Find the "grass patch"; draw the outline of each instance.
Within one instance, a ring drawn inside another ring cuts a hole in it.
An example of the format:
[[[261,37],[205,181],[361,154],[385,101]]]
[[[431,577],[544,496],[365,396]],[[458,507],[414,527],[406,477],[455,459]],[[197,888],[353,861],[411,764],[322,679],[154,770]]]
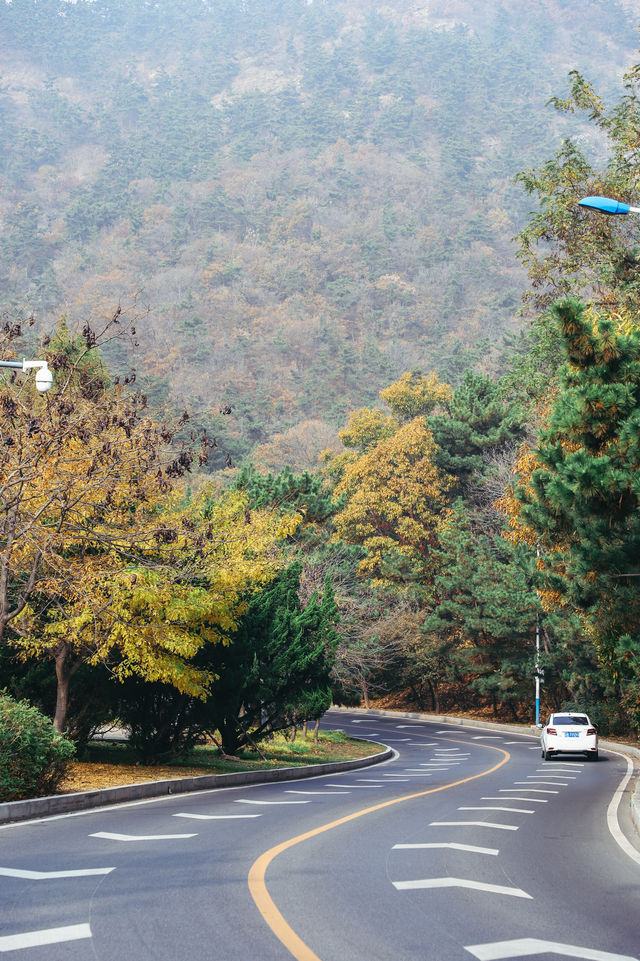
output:
[[[377,743],[351,740],[343,731],[320,732],[317,745],[310,733],[305,740],[299,733],[294,743],[277,734],[272,741],[260,742],[260,748],[266,757],[265,761],[253,750],[241,751],[236,760],[221,756],[217,747],[206,745],[196,747],[185,757],[165,764],[144,766],[137,761],[131,748],[126,743],[92,742],[85,751],[81,761],[71,762],[69,773],[57,793],[69,793],[148,781],[251,770],[268,770],[280,767],[290,767],[361,758],[376,753],[382,748]]]

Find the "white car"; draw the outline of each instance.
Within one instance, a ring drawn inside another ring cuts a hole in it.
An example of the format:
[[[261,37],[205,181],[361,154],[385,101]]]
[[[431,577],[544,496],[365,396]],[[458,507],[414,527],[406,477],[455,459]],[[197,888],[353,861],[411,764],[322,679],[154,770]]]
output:
[[[542,757],[548,761],[553,755],[561,753],[574,754],[585,754],[589,760],[596,761],[598,757],[598,738],[596,729],[586,714],[568,711],[551,714],[541,732],[541,743]]]

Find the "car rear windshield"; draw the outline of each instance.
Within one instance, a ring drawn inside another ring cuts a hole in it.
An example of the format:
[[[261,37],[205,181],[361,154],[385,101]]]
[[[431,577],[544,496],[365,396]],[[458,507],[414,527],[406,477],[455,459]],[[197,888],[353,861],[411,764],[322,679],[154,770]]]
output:
[[[554,716],[554,724],[559,725],[574,725],[587,726],[589,722],[587,717],[583,715],[568,715],[564,716]]]

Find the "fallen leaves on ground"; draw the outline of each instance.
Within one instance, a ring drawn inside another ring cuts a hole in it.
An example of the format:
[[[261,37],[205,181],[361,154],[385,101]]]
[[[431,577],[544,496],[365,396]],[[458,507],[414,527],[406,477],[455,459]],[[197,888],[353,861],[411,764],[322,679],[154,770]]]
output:
[[[75,762],[70,765],[69,773],[63,782],[58,793],[70,793],[82,791],[94,790],[143,782],[197,776],[214,772],[206,771],[199,767],[154,766],[148,767],[137,765],[122,765],[85,762]]]
[[[233,772],[235,766],[232,761],[220,759],[219,765],[212,761],[206,765],[161,765],[145,766],[138,764],[73,761],[70,765],[68,773],[57,793],[64,794],[155,781]],[[244,770],[256,768],[272,768],[316,762],[320,760],[333,761],[362,757],[376,752],[368,742],[344,741],[339,743],[323,742],[318,746],[307,743],[307,752],[296,753],[293,744],[290,756],[271,758],[266,762],[238,759],[237,770]]]

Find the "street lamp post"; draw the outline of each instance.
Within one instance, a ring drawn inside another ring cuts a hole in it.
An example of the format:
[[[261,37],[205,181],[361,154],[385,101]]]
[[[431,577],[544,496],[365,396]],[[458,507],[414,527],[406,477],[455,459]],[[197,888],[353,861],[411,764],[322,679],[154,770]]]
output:
[[[24,359],[21,361],[0,361],[0,368],[9,368],[19,370],[25,372],[31,369],[36,369],[35,383],[39,392],[43,393],[49,390],[53,383],[53,376],[47,361],[31,361]]]
[[[631,213],[640,213],[640,207],[635,207],[615,200],[610,198],[599,196],[587,196],[578,201],[578,204],[583,207],[599,211],[608,215],[625,215]]]

